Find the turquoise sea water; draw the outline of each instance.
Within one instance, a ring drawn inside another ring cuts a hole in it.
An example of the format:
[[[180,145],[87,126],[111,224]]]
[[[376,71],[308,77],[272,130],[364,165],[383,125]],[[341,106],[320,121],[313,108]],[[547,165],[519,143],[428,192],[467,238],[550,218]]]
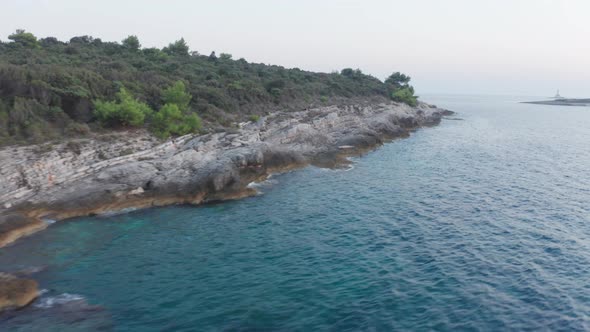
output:
[[[43,267],[35,276],[46,291],[38,302],[17,315],[0,315],[0,330],[21,331],[113,330],[118,331],[372,331],[548,330],[579,331],[590,328],[590,108],[559,107],[519,104],[517,97],[432,96],[423,98],[459,113],[439,126],[418,131],[408,139],[396,141],[355,160],[350,170],[306,169],[273,177],[259,187],[263,195],[238,201],[200,207],[180,206],[144,210],[110,217],[83,218],[54,224],[47,230],[0,251],[0,271]]]

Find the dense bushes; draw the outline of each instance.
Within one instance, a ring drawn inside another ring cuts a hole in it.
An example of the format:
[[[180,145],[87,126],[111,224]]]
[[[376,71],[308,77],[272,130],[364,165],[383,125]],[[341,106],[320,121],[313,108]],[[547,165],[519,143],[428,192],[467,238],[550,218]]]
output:
[[[184,135],[190,133],[197,133],[201,128],[201,119],[195,114],[183,114],[179,107],[175,104],[165,104],[154,116],[152,123],[152,130],[157,137],[164,138],[168,137],[171,135]]]
[[[117,101],[103,101],[99,100],[95,101],[95,112],[96,118],[104,124],[110,126],[133,126],[138,127],[144,124],[146,117],[149,117],[152,113],[152,111],[148,105],[133,98],[133,97],[125,88],[121,88],[117,94]]]
[[[181,81],[177,81],[174,85],[164,90],[162,94],[162,99],[165,104],[154,116],[151,127],[152,131],[160,138],[165,138],[171,135],[183,135],[200,131],[202,126],[200,117],[194,113],[188,113],[192,96],[186,90],[185,84]]]
[[[186,92],[186,87],[182,81],[177,81],[175,84],[163,90],[162,97],[164,104],[159,111],[154,114],[153,110],[145,103],[141,102],[133,97],[125,88],[121,87],[119,91],[116,95],[117,101],[107,101],[97,100],[94,102],[95,108],[94,112],[97,119],[104,125],[109,127],[126,126],[132,126],[137,127],[142,126],[147,122],[155,135],[161,138],[166,138],[172,135],[183,135],[197,132],[202,128],[201,120],[196,113],[189,113],[189,106],[192,96]]]
[[[177,81],[171,86],[162,91],[162,99],[165,104],[174,104],[182,111],[187,111],[192,97],[189,93],[186,92],[186,88],[185,84],[181,81]]]
[[[250,63],[243,59],[234,60],[228,53],[204,55],[191,51],[185,40],[181,39],[163,48],[142,48],[137,36],[129,36],[120,43],[108,42],[88,36],[73,37],[66,43],[50,37],[37,40],[33,34],[20,30],[9,36],[10,42],[0,42],[0,139],[8,137],[5,141],[31,140],[35,137],[55,137],[77,133],[68,129],[76,127],[71,124],[88,125],[95,130],[101,127],[122,126],[145,126],[158,131],[163,136],[194,132],[200,123],[197,112],[207,127],[218,125],[226,126],[272,110],[287,109],[299,109],[341,98],[371,97],[394,98],[393,93],[407,83],[383,82],[358,70],[346,69],[339,73],[316,73],[270,65]],[[35,106],[22,112],[23,99]],[[161,127],[153,122],[158,119],[170,124]],[[166,104],[176,105],[180,113],[180,118],[175,108]],[[188,128],[179,124],[184,121],[189,124]]]
[[[414,96],[414,91],[412,87],[404,87],[396,90],[392,92],[392,99],[395,101],[405,103],[411,106],[416,106],[417,104],[417,98],[418,97]]]

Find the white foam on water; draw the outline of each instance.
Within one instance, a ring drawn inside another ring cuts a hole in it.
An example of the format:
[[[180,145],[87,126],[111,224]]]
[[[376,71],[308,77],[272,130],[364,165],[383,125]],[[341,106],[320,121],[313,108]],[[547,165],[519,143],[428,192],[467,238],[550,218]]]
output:
[[[355,168],[354,165],[355,164],[351,164],[345,169],[342,170],[346,172],[353,170]]]
[[[52,219],[46,218],[42,218],[41,220],[47,223],[48,224],[53,224],[57,221]]]
[[[258,188],[271,186],[276,184],[279,182],[276,180],[272,180],[268,179],[260,182],[253,182],[249,183],[247,187],[250,188]]]
[[[351,164],[347,164],[347,165],[334,168],[318,168],[320,171],[325,172],[345,172],[353,170],[355,168],[354,163],[349,163]]]
[[[127,208],[119,210],[113,211],[107,211],[103,213],[102,212],[99,216],[105,217],[109,217],[119,215],[124,214],[138,210],[137,208],[133,207],[129,208]]]
[[[69,302],[85,300],[83,296],[75,294],[64,293],[59,295],[51,297],[41,298],[33,305],[37,308],[45,309],[53,307],[57,305],[61,305],[65,304]],[[48,290],[42,290],[40,293],[44,291],[46,292]]]
[[[271,187],[272,186],[278,184],[279,181],[275,179],[271,179],[273,175],[274,174],[270,174],[264,181],[256,182],[252,182],[247,185],[247,188],[253,189],[256,191],[256,195],[263,195],[264,193],[262,189]]]

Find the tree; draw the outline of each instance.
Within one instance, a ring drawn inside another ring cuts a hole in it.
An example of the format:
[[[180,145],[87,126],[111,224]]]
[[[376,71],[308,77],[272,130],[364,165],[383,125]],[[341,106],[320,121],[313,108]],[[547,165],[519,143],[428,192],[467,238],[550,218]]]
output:
[[[411,81],[411,77],[407,75],[403,74],[399,72],[396,72],[391,75],[385,80],[385,84],[389,87],[390,93],[392,100],[399,102],[405,103],[413,107],[417,106],[417,99],[418,97],[414,95],[414,88],[408,83]]]
[[[61,43],[57,38],[53,37],[47,37],[39,40],[40,45],[44,47],[49,46],[51,46],[61,44]]]
[[[154,115],[151,128],[155,135],[161,138],[166,138],[172,135],[184,135],[197,132],[201,129],[201,119],[194,113],[186,115],[183,114],[179,107],[175,104],[166,104]]]
[[[411,79],[411,77],[406,75],[399,72],[395,72],[386,79],[384,83],[394,86],[394,88],[407,87]]]
[[[171,86],[162,91],[162,99],[165,104],[173,104],[177,105],[180,111],[184,112],[188,110],[190,102],[192,97],[186,90],[185,84],[181,81],[177,81]]]
[[[221,53],[219,57],[221,60],[228,61],[232,59],[232,55],[227,53]]]
[[[190,133],[196,133],[202,128],[201,119],[194,113],[187,114],[192,96],[186,90],[185,84],[181,81],[177,81],[171,86],[162,91],[162,98],[164,105],[153,117],[151,128],[155,135],[161,138],[166,138],[172,135],[184,135]]]
[[[181,38],[181,39],[169,44],[168,47],[163,48],[163,51],[170,55],[181,56],[188,56],[189,54],[189,48],[184,38]]]
[[[354,75],[354,70],[351,68],[344,68],[346,69],[342,69],[341,74],[342,76],[351,77]]]
[[[131,50],[139,50],[141,47],[141,45],[137,36],[133,35],[131,35],[126,38],[122,40],[122,45],[127,48]]]
[[[346,68],[341,71],[341,75],[355,80],[362,80],[366,76],[368,75],[364,75],[360,69],[356,69],[354,70],[350,68]]]
[[[95,101],[95,111],[94,113],[98,120],[107,125],[140,126],[144,124],[145,119],[151,115],[152,111],[147,104],[141,102],[135,99],[125,88],[122,87],[117,94],[117,101],[103,101],[99,100]]]
[[[71,38],[70,40],[70,44],[91,44],[94,42],[94,38],[91,36],[85,35],[83,36],[76,36]]]
[[[144,48],[142,51],[143,54],[148,60],[153,61],[157,61],[162,62],[166,60],[169,56],[168,54],[157,48]]]
[[[22,29],[17,29],[16,32],[8,36],[8,39],[12,40],[17,44],[19,44],[26,47],[39,47],[38,41],[36,37],[32,33],[26,32]]]

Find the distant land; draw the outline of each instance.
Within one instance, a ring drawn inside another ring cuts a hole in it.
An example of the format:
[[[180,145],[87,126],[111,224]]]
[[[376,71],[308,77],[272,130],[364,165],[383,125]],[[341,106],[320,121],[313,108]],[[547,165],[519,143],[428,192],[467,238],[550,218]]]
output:
[[[559,99],[542,101],[536,101],[524,102],[522,103],[535,104],[549,105],[564,106],[590,106],[590,98],[582,99],[570,99],[563,98]]]

